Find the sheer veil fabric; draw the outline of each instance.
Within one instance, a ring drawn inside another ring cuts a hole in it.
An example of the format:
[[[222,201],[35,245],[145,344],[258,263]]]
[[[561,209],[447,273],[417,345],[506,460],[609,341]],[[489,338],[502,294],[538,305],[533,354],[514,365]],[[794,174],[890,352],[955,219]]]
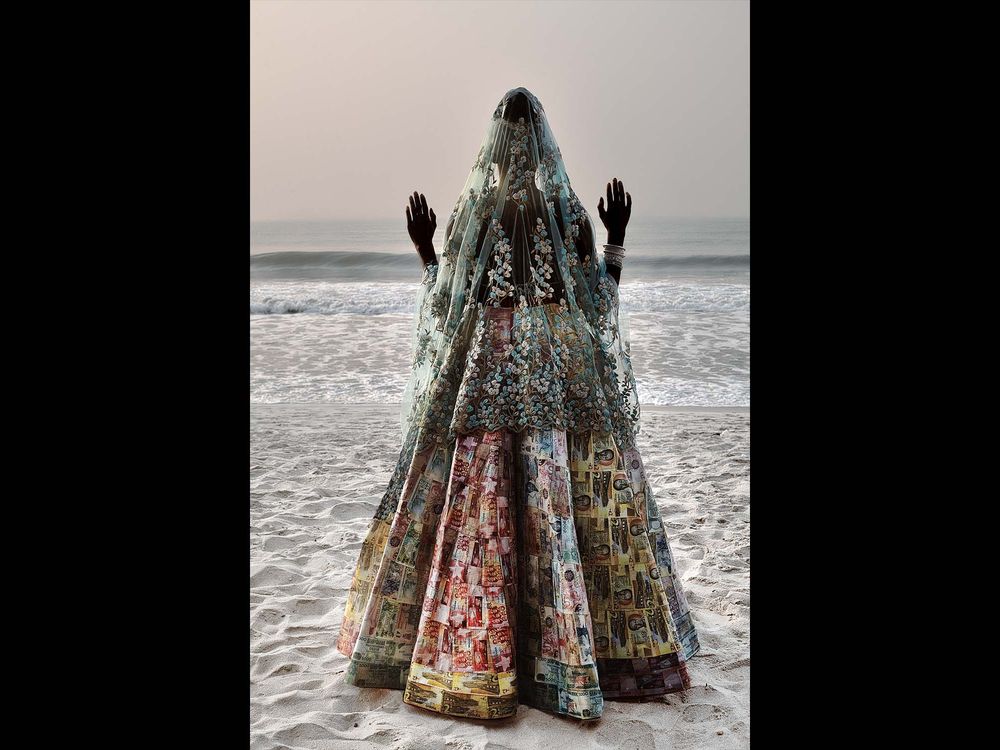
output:
[[[519,431],[529,426],[612,432],[631,445],[639,422],[638,394],[628,354],[627,331],[619,319],[616,283],[606,273],[596,251],[594,224],[575,193],[540,101],[523,87],[509,91],[495,109],[480,150],[448,220],[439,266],[427,268],[418,309],[414,366],[404,397],[403,438],[415,424],[422,428],[421,443],[485,428]],[[511,351],[487,373],[476,359],[488,334],[485,310],[490,307],[514,307],[516,323]],[[558,345],[564,331],[578,344],[569,351]]]
[[[629,353],[627,320],[618,303],[618,286],[596,251],[594,224],[573,190],[541,103],[525,88],[509,90],[493,112],[483,143],[447,222],[439,262],[426,267],[418,292],[412,342],[414,355],[401,416],[402,446],[398,462],[363,542],[348,597],[337,649],[351,658],[346,680],[356,686],[404,689],[405,703],[450,715],[493,719],[513,715],[520,703],[583,719],[599,718],[605,698],[654,696],[685,689],[690,683],[684,662],[698,650],[698,641],[656,503],[637,448],[639,404]]]

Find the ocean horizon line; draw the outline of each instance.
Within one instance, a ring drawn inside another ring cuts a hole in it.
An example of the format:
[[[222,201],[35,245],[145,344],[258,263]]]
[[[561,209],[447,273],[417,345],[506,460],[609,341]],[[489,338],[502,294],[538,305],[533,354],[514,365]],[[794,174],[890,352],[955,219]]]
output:
[[[288,218],[251,219],[250,224],[285,223],[319,223],[348,222],[376,222],[401,220],[405,223],[405,213],[401,211],[398,215],[370,217]],[[633,221],[640,221],[654,220],[658,221],[669,220],[741,220],[748,221],[751,216],[727,215],[659,215],[655,216],[645,215],[631,217]],[[596,215],[596,208],[591,214]]]

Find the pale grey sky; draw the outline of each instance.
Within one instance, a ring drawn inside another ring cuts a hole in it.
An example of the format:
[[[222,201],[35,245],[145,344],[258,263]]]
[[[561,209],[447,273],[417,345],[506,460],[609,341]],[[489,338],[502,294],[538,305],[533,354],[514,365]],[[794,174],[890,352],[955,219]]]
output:
[[[487,2],[472,0],[431,1],[257,0],[251,1],[250,116],[251,219],[402,218],[408,193],[419,189],[440,217],[452,208],[476,156],[496,104],[507,90],[522,85],[540,98],[558,143],[574,189],[594,217],[607,180],[621,178],[634,199],[633,216],[749,216],[749,2],[734,0],[615,2],[569,0]]]

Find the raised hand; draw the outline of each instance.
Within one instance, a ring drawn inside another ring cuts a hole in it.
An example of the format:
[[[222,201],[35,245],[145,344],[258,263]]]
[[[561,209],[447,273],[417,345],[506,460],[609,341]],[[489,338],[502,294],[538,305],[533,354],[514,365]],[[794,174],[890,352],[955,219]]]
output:
[[[615,178],[607,184],[607,207],[605,207],[603,197],[599,200],[598,209],[599,215],[607,231],[607,244],[624,246],[626,227],[630,218],[632,203],[630,194],[625,191],[623,183]]]
[[[407,229],[410,237],[425,266],[437,262],[437,258],[433,243],[433,236],[436,229],[436,216],[433,209],[428,209],[427,203],[423,194],[419,194],[415,191],[409,198],[409,205],[406,209]]]

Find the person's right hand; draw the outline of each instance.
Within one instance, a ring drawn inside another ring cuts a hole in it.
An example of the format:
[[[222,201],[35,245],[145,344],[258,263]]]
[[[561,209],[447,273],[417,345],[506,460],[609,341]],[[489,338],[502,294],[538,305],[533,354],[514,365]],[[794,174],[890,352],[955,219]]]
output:
[[[406,209],[407,229],[410,237],[425,266],[437,262],[437,258],[433,243],[433,236],[436,229],[436,216],[433,210],[428,208],[424,195],[415,192],[409,198],[409,205]]]
[[[607,243],[624,247],[624,242],[626,227],[630,218],[632,203],[630,194],[626,193],[623,183],[614,178],[612,182],[607,184],[607,198],[608,204],[606,210],[604,204],[604,197],[600,199],[598,206],[599,215],[607,231]]]

